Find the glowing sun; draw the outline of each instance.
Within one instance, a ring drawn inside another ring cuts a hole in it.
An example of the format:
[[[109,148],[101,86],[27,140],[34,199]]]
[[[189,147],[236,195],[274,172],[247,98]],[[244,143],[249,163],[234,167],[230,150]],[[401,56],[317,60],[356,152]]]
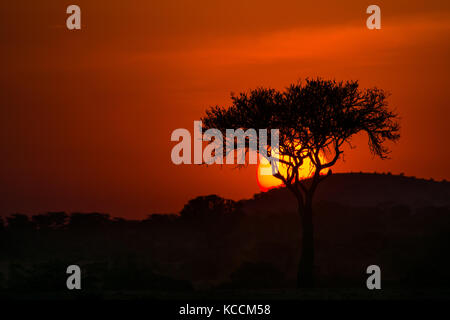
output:
[[[273,188],[282,187],[284,183],[279,179],[272,175],[272,168],[268,160],[264,158],[262,158],[259,163],[257,169],[257,182],[260,190],[264,192],[269,190]],[[303,163],[299,170],[299,177],[302,179],[309,178],[313,173],[313,166],[310,160],[306,158]],[[287,171],[287,165],[283,164],[279,164],[279,170],[280,174],[286,177]],[[281,156],[281,159],[288,161],[288,157]],[[318,157],[323,160],[322,156]]]

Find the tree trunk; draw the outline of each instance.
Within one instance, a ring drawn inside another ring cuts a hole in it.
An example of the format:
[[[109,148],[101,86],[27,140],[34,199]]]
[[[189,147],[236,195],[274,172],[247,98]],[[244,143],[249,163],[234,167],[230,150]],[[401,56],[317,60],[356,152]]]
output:
[[[297,281],[297,288],[310,288],[314,286],[314,232],[312,214],[312,201],[308,201],[303,205],[299,202],[298,212],[299,212],[301,223],[301,245],[300,260],[298,268]]]

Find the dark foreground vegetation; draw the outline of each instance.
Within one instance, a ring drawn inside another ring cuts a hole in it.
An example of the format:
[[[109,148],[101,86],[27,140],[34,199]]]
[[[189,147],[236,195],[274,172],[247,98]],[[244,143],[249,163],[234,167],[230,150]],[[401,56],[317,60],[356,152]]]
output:
[[[382,298],[449,297],[450,279],[450,207],[444,204],[434,205],[422,202],[409,204],[380,200],[378,204],[356,199],[357,206],[334,199],[330,202],[320,197],[315,205],[316,257],[317,288],[313,290],[295,291],[297,266],[299,254],[298,237],[299,219],[295,209],[295,202],[285,190],[274,190],[249,200],[234,202],[213,195],[192,199],[178,215],[151,214],[146,220],[134,221],[111,217],[101,213],[73,213],[55,212],[33,215],[13,214],[0,221],[0,293],[1,297],[38,298],[62,298],[78,296],[102,298],[157,298],[198,297],[341,298],[366,298],[370,295]],[[373,188],[374,179],[387,188],[396,183],[405,190],[423,190],[422,196],[432,189],[432,196],[444,197],[450,188],[448,182],[436,182],[386,175],[337,175],[328,186],[341,188],[344,199],[351,188],[361,189],[355,179],[364,184],[371,182],[367,189]],[[379,265],[382,272],[382,291],[375,293],[366,290],[366,267],[373,264]],[[66,290],[66,267],[72,264],[78,264],[82,270],[82,290],[78,292]]]

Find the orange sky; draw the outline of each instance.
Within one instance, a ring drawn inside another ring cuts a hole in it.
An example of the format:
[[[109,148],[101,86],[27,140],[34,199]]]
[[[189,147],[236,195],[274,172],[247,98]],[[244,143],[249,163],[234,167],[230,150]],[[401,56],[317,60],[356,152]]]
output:
[[[392,149],[392,160],[383,161],[372,159],[364,139],[354,139],[355,149],[349,151],[334,171],[387,171],[425,178],[450,179],[448,139],[450,48],[450,2],[444,1],[376,1],[381,8],[382,30],[372,31],[365,28],[366,8],[371,1],[195,1],[108,1],[104,0],[86,1],[17,0],[0,3],[0,26],[2,61],[0,100],[0,143],[1,151],[0,184],[0,214],[54,210],[107,212],[119,216],[140,218],[151,212],[177,212],[193,196],[215,193],[233,199],[249,197],[259,191],[256,181],[256,166],[235,170],[230,166],[175,166],[170,161],[170,132],[179,127],[191,128],[194,120],[198,120],[209,105],[230,103],[229,94],[260,86],[281,88],[301,78],[320,76],[339,80],[358,79],[363,87],[376,86],[391,91],[390,103],[402,117],[402,139]],[[82,11],[82,30],[73,32],[65,28],[65,8],[71,4],[78,4]]]

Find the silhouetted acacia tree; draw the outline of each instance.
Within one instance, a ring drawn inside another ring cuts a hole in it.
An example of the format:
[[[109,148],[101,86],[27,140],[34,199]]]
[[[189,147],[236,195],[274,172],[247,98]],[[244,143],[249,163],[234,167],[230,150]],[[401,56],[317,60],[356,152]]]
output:
[[[296,197],[301,221],[301,253],[298,271],[298,287],[309,287],[314,285],[313,265],[314,261],[314,236],[312,202],[314,194],[319,183],[332,173],[330,169],[343,154],[342,146],[346,143],[350,144],[350,139],[356,134],[363,132],[367,134],[371,152],[382,159],[386,158],[389,151],[384,144],[387,140],[394,141],[399,139],[399,126],[397,114],[389,110],[386,92],[378,88],[360,89],[357,81],[339,82],[319,78],[311,79],[291,85],[283,91],[273,89],[259,88],[236,96],[232,95],[232,105],[228,107],[215,106],[206,111],[206,116],[202,118],[203,130],[216,128],[222,132],[225,146],[236,142],[227,140],[226,129],[279,129],[279,162],[288,168],[284,176],[280,173],[275,174]],[[299,172],[305,159],[310,159],[311,167],[311,179],[302,179]],[[247,153],[252,145],[247,136],[246,143],[240,147]],[[271,140],[267,139],[266,150],[269,157],[274,154],[270,148]],[[323,174],[325,170],[329,170],[327,174]],[[220,155],[226,156],[225,152]]]

